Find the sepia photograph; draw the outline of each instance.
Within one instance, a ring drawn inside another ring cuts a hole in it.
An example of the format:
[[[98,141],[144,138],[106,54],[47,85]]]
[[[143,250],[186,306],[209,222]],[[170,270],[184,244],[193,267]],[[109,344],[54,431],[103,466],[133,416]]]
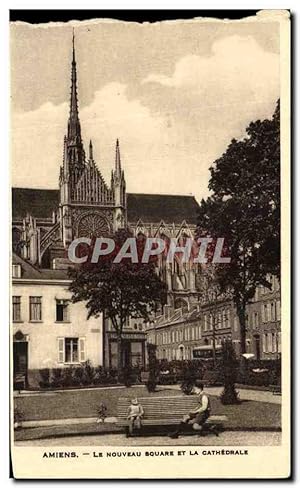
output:
[[[177,456],[184,456],[192,478],[204,476],[198,462],[226,462],[229,476],[232,462],[252,463],[247,476],[256,463],[250,449],[263,448],[284,457],[283,469],[257,465],[257,476],[289,476],[289,350],[290,346],[289,287],[283,284],[289,281],[288,223],[289,191],[284,175],[289,179],[289,139],[289,34],[289,11],[258,11],[256,16],[232,20],[198,17],[152,22],[128,22],[117,17],[45,23],[10,21],[11,159],[11,326],[11,437],[14,471],[25,477],[32,447],[49,476],[58,462],[59,477],[63,477],[62,459],[67,462],[66,473],[75,477],[79,463],[94,462],[93,477],[135,477],[134,472],[117,474],[115,463],[101,473],[99,462],[130,463],[137,457],[174,463],[161,477],[179,477]],[[159,475],[143,470],[140,464],[136,476],[152,478]]]

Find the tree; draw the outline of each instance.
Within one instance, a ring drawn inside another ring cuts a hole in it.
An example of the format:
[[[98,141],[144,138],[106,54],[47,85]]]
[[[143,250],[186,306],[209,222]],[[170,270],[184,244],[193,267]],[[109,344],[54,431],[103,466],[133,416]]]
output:
[[[122,368],[122,334],[124,326],[129,317],[136,318],[142,318],[147,322],[150,318],[151,314],[155,311],[158,303],[164,303],[166,295],[166,285],[161,281],[156,272],[154,259],[148,263],[142,263],[141,259],[145,245],[145,239],[139,239],[137,244],[138,262],[134,264],[130,258],[123,258],[120,263],[114,263],[115,258],[128,237],[133,237],[128,231],[122,230],[111,236],[115,242],[114,251],[107,255],[101,255],[97,263],[92,263],[89,258],[86,263],[69,270],[72,281],[69,289],[72,293],[72,302],[84,301],[88,310],[88,319],[92,316],[99,317],[101,313],[110,320],[116,332],[118,353],[118,373],[119,379]],[[93,244],[90,249],[91,254],[93,249]]]
[[[224,389],[220,397],[222,404],[226,405],[231,404],[235,404],[240,403],[237,392],[235,388],[235,384],[237,376],[237,370],[238,362],[235,353],[234,348],[231,341],[225,340],[222,344],[221,368],[224,386]]]
[[[233,139],[225,152],[210,169],[211,175],[209,185],[212,195],[201,202],[198,223],[198,234],[207,233],[214,238],[225,237],[227,253],[231,260],[230,264],[216,265],[216,274],[221,290],[230,290],[235,304],[240,326],[241,355],[246,352],[246,306],[254,296],[257,286],[262,285],[270,288],[271,284],[268,280],[268,274],[274,274],[280,278],[280,107],[279,100],[272,119],[252,122],[246,130],[247,136],[239,141]]]

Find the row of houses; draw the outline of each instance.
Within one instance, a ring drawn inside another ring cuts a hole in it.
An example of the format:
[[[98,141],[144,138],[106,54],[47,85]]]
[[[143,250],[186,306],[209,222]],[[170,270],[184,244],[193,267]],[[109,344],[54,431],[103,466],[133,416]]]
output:
[[[220,348],[223,340],[230,339],[233,343],[238,356],[240,352],[240,333],[239,322],[235,307],[231,300],[221,300],[217,303],[190,303],[186,300],[186,307],[172,310],[165,309],[164,313],[147,327],[148,342],[156,344],[157,348],[158,359],[190,359],[211,357],[214,343],[216,348]],[[277,279],[272,276],[268,279],[271,283],[271,289],[261,286],[257,288],[255,296],[246,309],[246,345],[247,353],[252,354],[255,359],[278,359],[281,354],[281,321],[280,298],[280,285]]]

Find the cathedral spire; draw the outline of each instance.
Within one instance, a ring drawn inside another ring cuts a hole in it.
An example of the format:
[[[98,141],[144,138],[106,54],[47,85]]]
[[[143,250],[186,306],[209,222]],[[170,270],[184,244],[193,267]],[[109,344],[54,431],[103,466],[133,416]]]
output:
[[[116,144],[116,148],[115,165],[115,170],[116,174],[120,176],[121,174],[121,163],[120,152],[119,143],[119,139],[117,139]]]
[[[74,30],[73,28],[72,47],[72,54],[71,77],[71,84],[70,105],[70,109],[68,125],[68,139],[74,143],[81,142],[81,130],[78,111],[77,85],[76,57],[75,56],[75,41]]]

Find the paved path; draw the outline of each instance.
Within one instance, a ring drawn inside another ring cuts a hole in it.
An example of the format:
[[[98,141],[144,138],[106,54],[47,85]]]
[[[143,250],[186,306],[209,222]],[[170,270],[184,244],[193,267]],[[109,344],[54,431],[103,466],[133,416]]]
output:
[[[280,445],[281,441],[281,433],[267,432],[223,432],[219,437],[211,436],[204,437],[192,436],[182,436],[177,439],[171,439],[166,436],[159,436],[127,438],[122,434],[115,434],[96,436],[98,435],[86,436],[73,436],[61,438],[57,438],[43,439],[31,441],[19,441],[14,444],[17,446],[100,446],[125,446],[129,447],[140,446],[153,446],[166,445],[170,446],[177,445],[195,445],[204,446],[208,445],[221,446],[249,446]]]

